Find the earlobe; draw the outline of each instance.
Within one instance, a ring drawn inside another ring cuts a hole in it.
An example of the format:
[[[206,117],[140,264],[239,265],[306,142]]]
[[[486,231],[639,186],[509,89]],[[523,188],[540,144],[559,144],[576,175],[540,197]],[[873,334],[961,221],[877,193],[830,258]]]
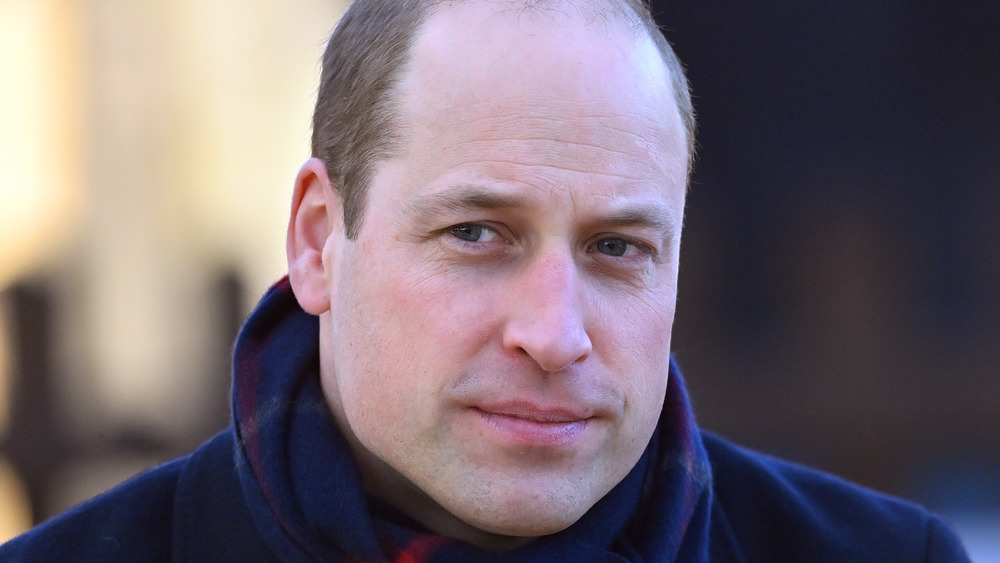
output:
[[[296,177],[286,243],[289,277],[293,291],[301,307],[311,314],[318,315],[330,310],[330,280],[324,262],[324,249],[329,244],[341,244],[337,234],[343,234],[343,222],[342,207],[339,192],[331,185],[324,162],[316,158],[311,158],[304,163]]]

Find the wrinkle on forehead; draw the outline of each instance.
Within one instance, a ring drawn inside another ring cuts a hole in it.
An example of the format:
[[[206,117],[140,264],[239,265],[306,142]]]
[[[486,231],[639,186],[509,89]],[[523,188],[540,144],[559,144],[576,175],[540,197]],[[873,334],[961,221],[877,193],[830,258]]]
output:
[[[686,180],[686,165],[669,156],[686,157],[682,137],[672,138],[636,118],[631,124],[618,119],[582,118],[569,120],[562,118],[545,119],[505,116],[470,121],[466,126],[437,126],[436,122],[423,129],[413,131],[411,138],[421,140],[409,146],[409,156],[431,168],[443,169],[453,164],[476,161],[486,167],[501,168],[506,165],[516,177],[547,174],[546,170],[563,170],[603,176],[608,178],[643,182],[668,177],[672,183],[683,184]]]
[[[509,113],[502,115],[491,115],[485,112],[463,121],[461,116],[453,115],[450,125],[443,125],[442,121],[432,120],[430,133],[445,139],[460,126],[477,132],[469,141],[504,141],[550,142],[600,150],[632,157],[655,150],[665,150],[670,148],[670,138],[640,113],[625,113],[617,115],[574,112],[571,105],[568,110],[547,106],[543,112],[537,108],[522,112],[512,107]],[[560,101],[557,106],[568,106]]]

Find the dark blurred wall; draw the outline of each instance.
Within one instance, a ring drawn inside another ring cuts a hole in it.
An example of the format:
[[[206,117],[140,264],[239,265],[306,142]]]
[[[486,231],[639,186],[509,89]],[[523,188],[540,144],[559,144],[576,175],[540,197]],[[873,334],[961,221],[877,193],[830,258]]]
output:
[[[949,509],[979,503],[1000,506],[1000,172],[1000,3],[992,1],[774,2],[701,2],[687,0],[652,2],[662,26],[688,68],[699,116],[699,157],[688,203],[674,349],[685,371],[702,425],[745,443],[832,470],[863,483]]]

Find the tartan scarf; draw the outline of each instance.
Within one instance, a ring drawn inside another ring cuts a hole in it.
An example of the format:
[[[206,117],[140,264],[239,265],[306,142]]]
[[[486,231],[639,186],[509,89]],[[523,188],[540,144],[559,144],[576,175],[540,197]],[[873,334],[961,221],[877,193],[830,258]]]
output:
[[[684,561],[704,559],[708,546],[709,511],[711,503],[710,468],[679,372],[672,363],[662,418],[646,451],[630,474],[578,521],[564,531],[539,538],[509,553],[497,554],[430,533],[415,523],[403,524],[401,519],[382,516],[392,510],[364,493],[359,473],[347,444],[334,423],[319,384],[318,319],[299,308],[286,277],[268,291],[242,329],[235,349],[233,395],[236,462],[244,497],[262,538],[281,561],[380,561],[423,563],[466,561]]]

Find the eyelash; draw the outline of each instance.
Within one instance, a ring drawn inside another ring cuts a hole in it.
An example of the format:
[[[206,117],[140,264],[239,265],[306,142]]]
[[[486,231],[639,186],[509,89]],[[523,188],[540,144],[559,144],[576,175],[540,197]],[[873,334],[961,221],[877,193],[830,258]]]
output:
[[[494,228],[490,226],[478,223],[462,223],[460,224],[451,226],[446,229],[453,237],[467,244],[484,244],[484,242],[476,240],[477,241],[467,240],[459,237],[457,233],[460,229],[478,229],[481,231],[491,231],[495,237],[501,237],[500,233]]]
[[[587,247],[587,254],[597,253],[612,259],[636,260],[628,255],[628,247],[621,256],[599,252],[595,248],[599,243],[610,241],[618,241],[637,250],[658,263],[658,255],[654,248],[647,244],[628,237],[610,235],[602,235]],[[506,240],[498,228],[482,223],[470,222],[453,225],[443,229],[443,232],[465,246],[482,246],[493,241],[472,241],[461,238],[457,233],[460,229],[477,229],[492,232],[494,237],[502,241]]]

